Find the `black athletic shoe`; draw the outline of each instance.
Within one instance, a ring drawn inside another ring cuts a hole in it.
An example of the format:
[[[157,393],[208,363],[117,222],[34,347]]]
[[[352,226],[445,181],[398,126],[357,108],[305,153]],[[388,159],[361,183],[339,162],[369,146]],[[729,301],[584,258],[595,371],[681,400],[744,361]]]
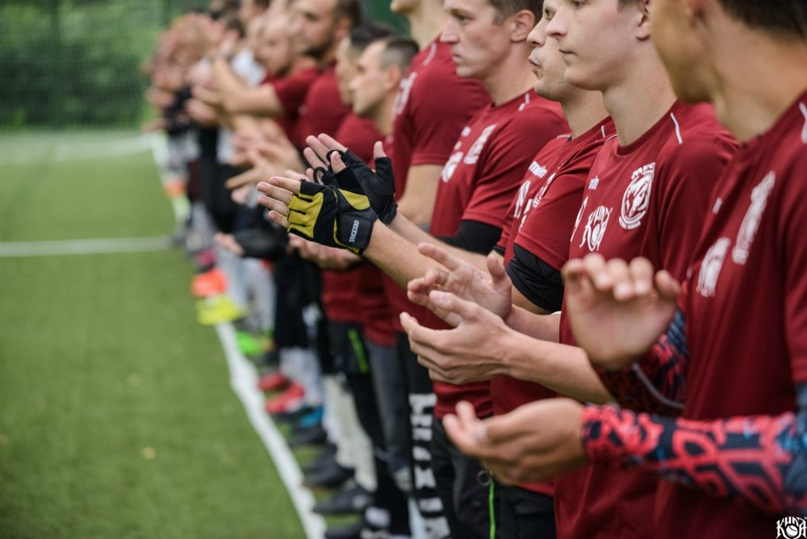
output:
[[[333,494],[328,498],[321,501],[316,504],[313,509],[314,512],[323,515],[335,515],[362,514],[372,501],[374,495],[352,480],[346,483],[341,489]]]
[[[336,488],[338,487],[353,477],[353,471],[342,467],[335,460],[330,462],[327,467],[319,470],[315,473],[308,474],[304,476],[303,485],[309,488]]]

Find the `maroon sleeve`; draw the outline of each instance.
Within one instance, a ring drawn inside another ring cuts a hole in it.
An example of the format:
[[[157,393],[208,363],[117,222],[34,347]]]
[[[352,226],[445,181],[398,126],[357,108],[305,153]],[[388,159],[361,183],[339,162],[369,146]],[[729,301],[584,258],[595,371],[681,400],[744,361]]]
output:
[[[804,272],[807,267],[807,242],[804,237],[807,226],[807,213],[804,206],[807,195],[807,158],[802,150],[802,158],[795,165],[795,169],[789,175],[791,181],[787,186],[784,209],[778,216],[780,222],[777,228],[784,235],[779,240],[784,249],[786,260],[781,261],[786,269],[782,289],[785,294],[785,332],[793,373],[793,378],[796,383],[807,383],[807,279]]]
[[[283,106],[286,114],[295,114],[304,101],[311,85],[318,75],[317,70],[312,68],[304,70],[300,72],[271,82],[279,101]]]
[[[683,280],[690,263],[692,254],[691,249],[681,249],[680,245],[696,245],[703,225],[703,217],[711,208],[707,207],[712,200],[711,193],[733,153],[734,145],[727,136],[716,140],[713,138],[688,141],[670,154],[664,161],[663,169],[656,171],[663,180],[659,187],[667,191],[664,195],[653,199],[663,206],[654,210],[657,216],[659,249],[663,267],[679,280]]]
[[[479,168],[482,172],[475,188],[471,199],[462,216],[462,221],[475,221],[502,228],[505,215],[535,154],[545,145],[561,134],[568,131],[566,120],[561,116],[549,110],[541,108],[535,108],[516,113],[509,122],[499,125],[480,156]]]

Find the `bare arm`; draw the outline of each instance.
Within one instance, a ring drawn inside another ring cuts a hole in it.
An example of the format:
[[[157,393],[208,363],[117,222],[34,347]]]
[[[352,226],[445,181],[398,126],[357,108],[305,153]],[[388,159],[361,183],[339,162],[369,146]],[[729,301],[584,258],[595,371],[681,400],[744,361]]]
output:
[[[281,116],[285,114],[285,110],[276,93],[274,87],[270,84],[266,84],[255,87],[248,86],[235,74],[224,59],[217,59],[213,65],[213,74],[217,82],[221,95],[223,108],[230,114],[251,114],[271,116]]]
[[[407,178],[406,191],[398,202],[398,211],[418,227],[425,227],[430,223],[433,211],[442,165],[415,165],[410,167]]]

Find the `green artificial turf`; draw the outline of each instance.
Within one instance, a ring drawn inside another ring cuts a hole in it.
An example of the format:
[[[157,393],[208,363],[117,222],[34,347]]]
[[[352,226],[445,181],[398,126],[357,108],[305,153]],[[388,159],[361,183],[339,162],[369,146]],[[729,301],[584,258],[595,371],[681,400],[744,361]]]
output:
[[[0,258],[0,538],[299,538],[305,535],[269,456],[249,424],[239,401],[230,389],[225,356],[213,330],[196,324],[194,302],[189,293],[191,266],[180,251],[17,258]],[[169,234],[173,225],[170,206],[163,196],[149,152],[118,158],[54,161],[45,156],[28,164],[4,163],[4,157],[24,151],[7,136],[0,137],[0,242],[157,236]],[[28,135],[28,144],[36,144],[37,137]]]

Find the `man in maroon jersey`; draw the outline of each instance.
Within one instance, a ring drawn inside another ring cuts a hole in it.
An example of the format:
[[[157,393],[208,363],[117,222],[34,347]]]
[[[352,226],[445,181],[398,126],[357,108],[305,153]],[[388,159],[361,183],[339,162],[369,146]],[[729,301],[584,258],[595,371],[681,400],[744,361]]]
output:
[[[489,252],[501,233],[501,221],[532,155],[547,142],[568,129],[558,106],[537,96],[532,88],[534,79],[529,66],[524,60],[530,50],[525,38],[533,27],[539,6],[525,1],[515,12],[503,7],[497,8],[483,0],[453,0],[446,5],[450,15],[441,38],[451,46],[459,75],[481,79],[493,99],[493,104],[476,115],[462,133],[443,172],[431,232],[458,248],[479,252]],[[476,398],[482,415],[490,415],[490,401],[486,382],[469,386],[441,385],[435,388],[438,397],[431,448],[434,456],[432,465],[439,493],[447,510],[452,534],[459,537],[487,536],[490,524],[486,512],[489,494],[478,482],[479,464],[459,454],[446,439],[439,419],[461,398]],[[414,242],[434,239],[399,213],[387,219],[390,229],[378,223],[364,255],[402,284],[430,261],[417,254]],[[415,425],[414,435],[425,441],[430,423]],[[321,156],[334,142],[323,138],[326,143],[320,150]]]
[[[290,18],[283,12],[263,16],[264,20],[255,52],[256,57],[266,69],[267,75],[259,86],[251,87],[243,83],[225,60],[217,59],[213,64],[213,74],[221,99],[222,105],[229,115],[248,114],[275,119],[282,127],[287,137],[300,147],[303,141],[295,141],[298,110],[304,100],[310,86],[317,77],[318,73],[314,59],[304,55],[294,49],[294,39],[289,27]]]
[[[687,383],[683,418],[671,419],[607,407],[584,407],[566,401],[528,408],[482,430],[472,417],[456,430],[457,440],[476,455],[493,449],[523,473],[545,477],[584,460],[626,466],[661,475],[665,479],[659,492],[654,535],[660,537],[768,537],[797,537],[804,534],[804,518],[807,514],[807,308],[807,288],[802,269],[807,261],[807,245],[803,240],[807,131],[807,11],[804,2],[783,0],[762,4],[747,0],[709,0],[687,3],[663,0],[654,5],[652,34],[679,96],[690,101],[711,100],[718,104],[718,117],[744,144],[717,185],[683,292],[667,272],[656,273],[646,259],[607,262],[596,256],[570,262],[565,271],[569,284],[568,310],[577,337],[593,361],[614,370],[637,364],[643,370],[658,363]],[[533,421],[545,421],[546,429],[518,439],[502,432]],[[657,391],[673,396],[671,375],[654,379]],[[532,459],[528,466],[507,450],[517,446]],[[592,315],[613,317],[607,327],[593,322]],[[568,426],[559,430],[556,421]]]
[[[558,0],[545,0],[543,8],[544,16],[528,37],[533,47],[530,60],[537,78],[536,91],[539,95],[560,102],[574,137],[563,136],[550,142],[534,158],[508,211],[502,237],[489,258],[493,273],[504,277],[503,260],[515,283],[513,289],[515,303],[542,313],[559,310],[563,289],[559,271],[568,256],[568,241],[580,205],[582,192],[592,160],[605,140],[613,136],[613,124],[607,117],[600,93],[582,90],[567,84],[564,76],[565,66],[556,41],[546,39],[545,29],[555,10]],[[552,484],[540,483],[509,487],[496,482],[501,495],[500,518],[497,527],[504,537],[555,537]],[[524,403],[555,396],[553,392],[537,384],[520,381],[507,376],[491,377],[491,397],[495,414],[503,414]],[[482,255],[451,249],[452,254],[430,244],[421,244],[422,252],[453,268],[462,267],[460,259],[484,271],[487,262]],[[409,284],[410,295],[429,291],[439,272]],[[465,266],[463,272],[488,280],[492,279],[487,273]]]
[[[396,185],[395,193],[400,213],[427,231],[431,220],[441,172],[463,127],[475,112],[490,103],[490,97],[478,81],[458,77],[451,56],[450,46],[439,41],[439,34],[447,18],[442,0],[392,0],[390,6],[393,12],[406,18],[410,28],[410,34],[420,47],[420,52],[413,60],[402,82],[394,104],[392,134],[385,144],[387,155],[393,159]],[[429,374],[422,369],[410,368],[416,363],[397,316],[398,312],[415,308],[406,297],[405,290],[385,275],[384,286],[391,308],[390,328],[393,332],[399,371],[404,375],[409,396],[407,418],[412,424],[410,438],[413,494],[431,537],[443,537],[447,532],[447,524],[431,471],[430,430],[422,428],[431,424],[435,399]]]
[[[700,218],[706,211],[710,186],[730,155],[731,144],[709,110],[677,104],[662,65],[649,41],[644,3],[597,0],[572,9],[570,1],[561,2],[546,30],[557,40],[567,65],[566,76],[570,83],[603,93],[604,102],[616,125],[618,137],[606,143],[591,168],[570,247],[570,256],[593,251],[628,258],[643,254],[681,277],[686,270],[691,247],[697,238]],[[484,363],[497,372],[526,378],[585,401],[604,402],[612,398],[580,350],[567,346],[575,343],[562,321],[559,336],[557,316],[537,318],[520,309],[511,309],[509,300],[497,310],[507,322],[464,304],[450,306],[461,311],[463,323],[449,335],[428,332],[414,324],[408,325],[415,350],[427,359],[423,362],[445,370],[447,362]],[[603,467],[592,466],[558,478],[555,483],[558,536],[639,537],[649,535],[656,483],[642,474],[615,473]],[[616,384],[634,380],[630,371],[611,381]],[[513,329],[549,340],[554,342],[537,342]],[[624,390],[620,397],[631,398],[633,392]],[[518,363],[511,371],[506,364]],[[447,351],[447,339],[451,339],[449,355]],[[480,338],[479,327],[487,328]]]
[[[386,391],[384,369],[377,373],[376,347],[368,346],[375,334],[367,329],[375,327],[373,316],[389,319],[388,306],[385,301],[380,270],[351,252],[318,245],[294,236],[292,244],[303,244],[307,254],[321,264],[327,293],[323,295],[323,304],[329,323],[330,346],[339,371],[347,379],[361,423],[373,442],[377,485],[373,504],[365,512],[362,522],[328,532],[327,537],[348,537],[350,530],[360,531],[361,527],[376,530],[383,528],[395,535],[408,533],[408,516],[406,500],[393,481],[391,473],[397,469],[387,464],[389,452],[384,420],[388,420],[386,394],[378,395],[376,390]],[[384,136],[377,126],[389,128],[391,121],[391,108],[398,85],[411,59],[417,52],[417,45],[408,39],[378,32],[360,26],[351,31],[351,44],[361,56],[357,59],[341,56],[340,61],[354,64],[354,70],[337,67],[344,101],[351,103],[361,116],[354,111],[345,118],[337,134],[363,162],[372,162],[373,145]],[[350,495],[350,491],[337,493],[331,506],[338,509]],[[399,401],[405,398],[399,386]],[[396,448],[400,459],[401,448]],[[398,412],[403,410],[399,403]]]

